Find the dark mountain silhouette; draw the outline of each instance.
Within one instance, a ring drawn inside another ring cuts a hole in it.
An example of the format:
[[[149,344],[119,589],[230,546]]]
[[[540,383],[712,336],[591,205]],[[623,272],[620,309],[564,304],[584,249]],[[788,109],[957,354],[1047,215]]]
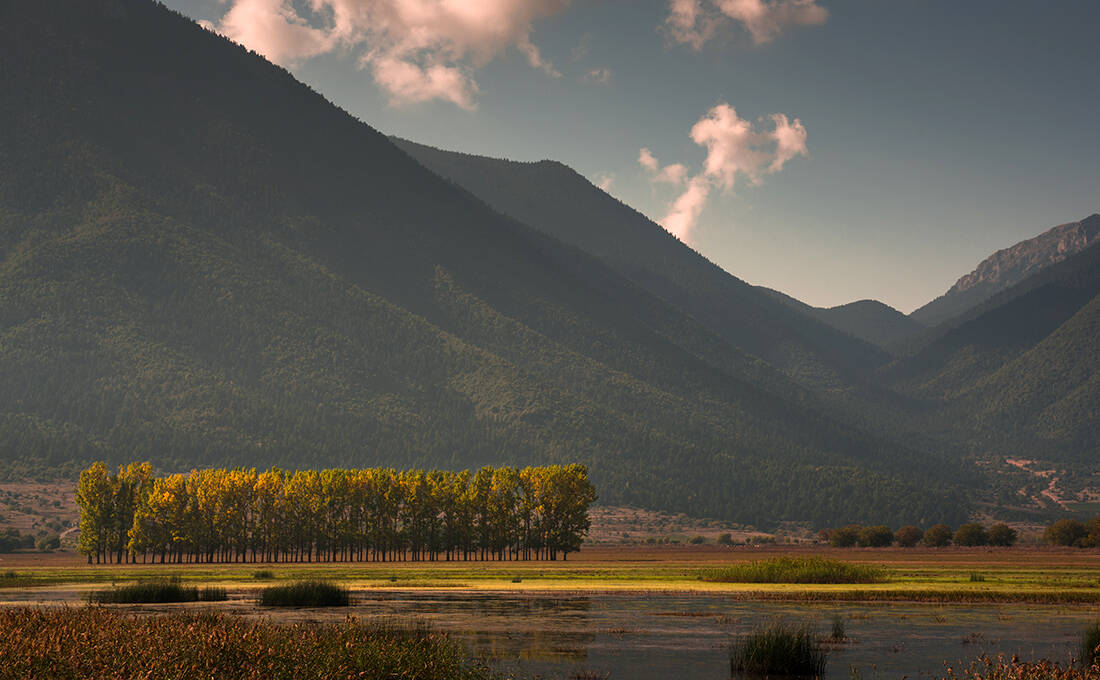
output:
[[[1100,332],[1100,242],[996,294],[967,313],[936,329],[915,353],[898,361],[886,374],[901,391],[945,403],[945,419],[955,419],[959,437],[989,451],[1059,462],[1095,461],[1100,413],[1096,412],[1100,399]]]
[[[871,369],[889,360],[885,352],[793,309],[761,289],[741,281],[709,261],[643,215],[598,188],[568,166],[552,161],[525,163],[446,151],[395,138],[394,142],[427,167],[484,200],[496,209],[601,259],[607,266],[647,291],[692,315],[733,345],[772,364],[804,384],[834,388],[862,381]]]
[[[995,253],[978,265],[975,270],[959,279],[946,293],[911,313],[912,318],[928,327],[936,326],[966,312],[989,298],[1049,266],[1070,257],[1100,240],[1100,214],[1094,214],[1080,221],[1059,225],[1037,236]]]
[[[374,465],[459,467],[577,461],[589,464],[603,500],[755,522],[958,521],[969,507],[960,490],[971,469],[943,451],[910,445],[878,426],[851,418],[795,383],[845,385],[863,378],[885,355],[716,272],[700,292],[708,301],[738,300],[708,317],[685,300],[705,265],[638,221],[639,241],[674,252],[668,270],[620,271],[635,257],[599,258],[493,210],[480,199],[425,169],[379,133],[349,116],[272,64],[148,0],[0,2],[0,341],[0,450],[7,475],[54,470],[100,458],[116,461],[150,458],[165,470],[201,465]]]
[[[829,308],[814,307],[773,289],[760,288],[764,291],[794,308],[852,336],[886,349],[898,342],[913,337],[925,329],[923,325],[886,304],[876,300],[861,300]]]

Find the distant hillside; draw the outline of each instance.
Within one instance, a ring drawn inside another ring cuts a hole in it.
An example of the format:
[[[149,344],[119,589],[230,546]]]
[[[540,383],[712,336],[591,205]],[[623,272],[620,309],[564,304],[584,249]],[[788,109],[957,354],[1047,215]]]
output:
[[[1094,214],[1082,220],[1057,226],[1034,238],[1023,241],[1009,248],[998,251],[978,265],[975,270],[959,279],[946,293],[911,313],[912,318],[927,326],[935,326],[967,311],[999,292],[1023,280],[1046,267],[1061,261],[1100,240],[1100,214]]]
[[[895,343],[913,337],[925,328],[922,324],[883,303],[876,300],[862,300],[830,308],[813,307],[783,293],[763,287],[758,288],[794,308],[852,336],[886,349]]]
[[[610,268],[656,296],[691,314],[733,345],[776,366],[803,384],[835,388],[863,381],[872,369],[888,360],[886,353],[789,307],[765,291],[741,281],[704,258],[648,218],[604,192],[569,167],[554,161],[527,163],[445,151],[399,139],[393,141],[434,172],[444,176],[502,212],[602,259]]]
[[[1100,242],[1052,266],[999,293],[957,319],[937,328],[918,352],[900,360],[886,373],[901,391],[943,402],[946,420],[955,420],[960,437],[979,443],[983,451],[1063,462],[1095,460],[1100,424],[1100,371],[1100,316]]]
[[[707,317],[672,280],[698,281],[701,260],[637,219],[652,262],[668,252],[667,278],[639,264],[631,277],[619,271],[634,259],[629,242],[615,267],[492,209],[477,197],[430,172],[386,139],[261,58],[149,0],[0,2],[0,339],[0,472],[14,475],[104,458],[115,461],[149,458],[164,470],[201,465],[463,467],[579,461],[590,466],[602,500],[752,523],[961,520],[973,495],[961,492],[974,469],[941,450],[919,447],[847,419],[757,357],[766,355],[804,382],[846,384],[885,356],[718,273],[700,293],[720,310]]]

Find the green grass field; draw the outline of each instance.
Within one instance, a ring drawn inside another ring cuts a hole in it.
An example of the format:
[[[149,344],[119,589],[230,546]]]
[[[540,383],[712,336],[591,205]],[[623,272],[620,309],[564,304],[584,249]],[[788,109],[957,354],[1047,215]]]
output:
[[[477,562],[313,564],[85,565],[75,556],[24,557],[0,562],[0,601],[11,601],[18,590],[21,599],[40,591],[45,602],[53,591],[82,591],[161,577],[175,578],[194,586],[219,586],[247,596],[262,587],[299,580],[322,579],[354,589],[388,589],[441,588],[476,591],[674,591],[723,592],[735,597],[766,600],[1081,603],[1100,603],[1100,551],[1019,548],[994,551],[983,549],[912,550],[894,549],[839,551],[796,549],[741,550],[683,549],[590,549],[567,562]],[[872,583],[782,583],[717,582],[705,580],[714,570],[790,554],[803,556],[820,554],[881,569],[882,579]]]

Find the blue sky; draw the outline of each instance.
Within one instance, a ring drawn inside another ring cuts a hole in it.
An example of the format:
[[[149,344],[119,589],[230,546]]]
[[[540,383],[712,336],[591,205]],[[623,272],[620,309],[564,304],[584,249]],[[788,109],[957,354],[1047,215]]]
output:
[[[1100,2],[821,0],[478,0],[167,0],[169,6],[210,25],[278,61],[335,103],[382,131],[444,148],[520,160],[551,158],[569,164],[622,200],[675,230],[711,260],[751,283],[774,287],[816,306],[874,297],[907,312],[938,295],[990,253],[1057,225],[1100,211],[1100,40]],[[643,147],[658,161],[648,169],[638,162]],[[682,8],[697,8],[696,21],[684,23]],[[692,209],[672,218],[675,201]]]

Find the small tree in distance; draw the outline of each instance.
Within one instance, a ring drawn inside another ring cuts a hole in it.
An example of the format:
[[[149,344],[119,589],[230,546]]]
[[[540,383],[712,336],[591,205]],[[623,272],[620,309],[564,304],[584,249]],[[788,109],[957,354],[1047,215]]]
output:
[[[861,527],[857,525],[850,525],[833,530],[830,535],[829,541],[831,546],[836,547],[853,547],[858,541]]]
[[[969,523],[961,526],[957,529],[953,537],[953,541],[956,545],[963,546],[973,547],[986,545],[989,540],[988,532],[981,524],[975,523]]]
[[[889,546],[893,543],[894,537],[893,531],[887,526],[882,525],[866,527],[861,529],[858,535],[858,542],[861,547],[885,547]]]
[[[1018,534],[1016,530],[1004,523],[998,523],[989,528],[989,545],[1007,547],[1015,544],[1018,538]]]
[[[943,523],[935,525],[927,530],[923,537],[924,544],[929,547],[943,547],[950,544],[953,534],[952,529]]]
[[[1044,533],[1045,540],[1052,545],[1067,546],[1080,546],[1088,536],[1088,528],[1081,521],[1070,519],[1061,519],[1048,526]]]
[[[895,535],[895,540],[900,547],[915,547],[924,537],[924,531],[918,527],[910,524],[899,529]]]

